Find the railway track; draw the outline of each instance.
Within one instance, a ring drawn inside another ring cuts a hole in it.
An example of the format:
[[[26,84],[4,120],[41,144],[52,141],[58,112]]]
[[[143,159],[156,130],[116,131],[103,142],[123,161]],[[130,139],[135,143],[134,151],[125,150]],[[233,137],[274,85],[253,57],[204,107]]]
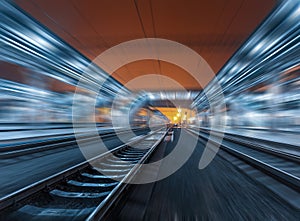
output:
[[[162,129],[132,141],[91,159],[88,162],[84,162],[70,168],[15,192],[0,199],[0,220],[98,220],[102,218],[113,204],[125,190],[129,182],[139,170],[142,164],[148,159],[151,154],[163,139],[167,132]]]
[[[60,136],[34,139],[29,141],[27,140],[14,143],[8,145],[6,144],[0,145],[0,159],[3,159],[16,157],[43,151],[48,150],[64,147],[71,147],[77,144],[76,138],[73,133],[69,134]],[[111,130],[103,131],[99,130],[98,132],[102,139],[106,139],[115,136],[116,134],[121,135],[129,132],[125,130],[114,132]],[[90,135],[88,132],[78,135],[77,139],[80,138],[82,142],[90,142],[95,140],[95,134]],[[143,131],[140,129],[133,129],[134,132]]]
[[[296,162],[300,162],[300,146],[296,146],[291,144],[281,143],[273,141],[262,139],[250,137],[244,135],[228,133],[223,134],[226,136],[226,140],[230,140],[236,143],[239,143],[243,145],[247,145],[252,147],[252,148],[261,150],[262,151],[267,152],[274,155],[277,155]],[[204,133],[210,133],[210,130],[201,127],[200,131]],[[223,132],[213,131],[216,135],[222,136]]]
[[[277,147],[279,144],[275,142],[273,143],[270,141],[260,142],[255,139],[255,143],[250,137],[249,139],[238,136],[234,137],[225,133],[221,144],[220,149],[241,160],[277,180],[287,186],[293,189],[296,193],[300,193],[300,159],[298,154],[293,154],[290,152],[283,151],[287,149],[284,144],[281,146]],[[192,129],[188,129],[188,131],[201,138],[206,142],[210,142],[212,144],[219,145],[220,137],[221,136],[219,132],[213,132],[210,137],[208,130],[204,130],[196,131]],[[293,205],[295,204],[293,201]],[[299,204],[298,207],[299,210]]]

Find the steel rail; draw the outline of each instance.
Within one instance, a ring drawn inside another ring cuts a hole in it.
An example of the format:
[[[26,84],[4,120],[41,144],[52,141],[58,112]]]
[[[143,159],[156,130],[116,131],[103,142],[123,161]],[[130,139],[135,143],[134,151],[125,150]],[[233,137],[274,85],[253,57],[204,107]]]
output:
[[[212,138],[199,133],[193,130],[187,130],[197,136],[199,136],[205,140],[209,141],[214,144],[219,145],[221,149],[251,165],[276,179],[288,186],[292,188],[298,192],[300,192],[300,178],[290,173],[268,163],[261,160],[257,159],[254,157],[233,148],[224,143],[220,143]],[[247,147],[245,144],[243,145]],[[226,135],[225,138],[226,140]]]
[[[0,210],[2,210],[17,203],[26,198],[58,182],[62,181],[75,174],[85,169],[92,163],[111,154],[121,150],[128,146],[133,145],[140,142],[148,137],[161,130],[161,128],[149,134],[145,135],[114,148],[111,150],[94,157],[88,160],[73,166],[69,168],[41,180],[20,189],[1,198],[0,199]]]

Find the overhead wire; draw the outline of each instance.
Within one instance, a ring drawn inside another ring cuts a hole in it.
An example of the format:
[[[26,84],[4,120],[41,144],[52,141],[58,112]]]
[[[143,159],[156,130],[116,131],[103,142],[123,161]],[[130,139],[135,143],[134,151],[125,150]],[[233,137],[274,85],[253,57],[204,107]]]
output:
[[[107,51],[107,49],[111,48],[111,46],[97,30],[94,26],[88,19],[87,17],[82,14],[80,10],[74,2],[74,0],[72,2],[72,4],[78,14],[91,28],[101,40],[103,43],[103,45],[106,49]],[[116,71],[115,70],[114,74],[118,76],[124,83],[125,81],[125,79]],[[128,69],[127,67],[125,64],[125,68]],[[100,48],[102,45],[99,45]],[[113,74],[114,73],[109,73],[109,74]],[[103,52],[102,50],[101,54]],[[98,54],[97,56],[99,56]],[[126,70],[128,71],[130,70]]]
[[[85,45],[77,38],[68,31],[59,23],[45,11],[42,7],[32,0],[29,1],[40,11],[51,21],[60,29],[69,36],[82,46],[83,48],[87,48],[86,45]],[[95,57],[94,51],[93,53],[91,50],[88,50],[90,54],[94,57]]]

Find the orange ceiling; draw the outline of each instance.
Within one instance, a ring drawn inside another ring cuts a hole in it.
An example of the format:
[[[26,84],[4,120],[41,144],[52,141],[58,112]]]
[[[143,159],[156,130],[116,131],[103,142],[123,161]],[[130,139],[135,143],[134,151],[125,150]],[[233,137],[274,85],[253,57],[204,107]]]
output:
[[[162,38],[172,40],[185,45],[194,50],[204,58],[216,73],[269,13],[276,4],[276,0],[191,0],[187,1],[181,0],[121,0],[117,1],[105,0],[62,0],[58,1],[48,0],[15,0],[18,5],[83,54],[92,60],[107,49],[125,41],[148,37]],[[116,79],[125,84],[141,74],[157,74],[172,77],[187,89],[197,89],[201,88],[189,74],[175,65],[154,60],[146,60],[148,61],[133,62],[118,70],[113,75]],[[152,90],[167,89],[166,85],[160,85],[161,88],[143,84],[144,89]],[[133,87],[129,89],[141,89]]]
[[[188,74],[188,72],[176,65],[164,61],[156,62],[152,60],[144,60],[140,61],[136,61],[129,64],[118,69],[112,76],[117,79],[121,81],[124,85],[132,90],[137,91],[142,90],[146,88],[151,88],[151,91],[160,91],[161,89],[174,91],[179,89],[183,90],[187,88],[191,90],[197,90],[201,87],[194,77]]]

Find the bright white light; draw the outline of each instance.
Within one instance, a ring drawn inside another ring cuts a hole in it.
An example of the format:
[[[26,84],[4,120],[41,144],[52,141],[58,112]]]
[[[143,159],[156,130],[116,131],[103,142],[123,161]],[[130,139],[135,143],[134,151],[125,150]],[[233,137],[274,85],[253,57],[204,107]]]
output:
[[[187,97],[187,99],[190,99],[191,95],[191,91],[189,91]]]
[[[51,94],[46,91],[37,89],[35,88],[30,87],[26,88],[27,91],[33,94],[38,94],[44,96],[51,96],[49,95]]]
[[[291,14],[290,19],[293,20],[297,18],[299,15],[300,17],[300,4],[298,4],[294,12]]]
[[[249,113],[245,113],[245,117],[248,119],[256,118],[258,115],[256,112],[247,112]]]
[[[155,97],[152,93],[148,93],[148,97],[152,100],[156,99],[155,98]]]
[[[238,69],[238,64],[236,64],[230,69],[229,73],[231,74],[234,74]]]
[[[260,95],[259,95],[255,97],[255,100],[261,101],[270,100],[272,97],[272,95],[268,93]]]
[[[192,117],[188,119],[189,123],[193,123],[191,122],[195,121],[195,117]]]
[[[47,50],[52,49],[54,48],[50,41],[48,41],[50,40],[45,38],[30,32],[31,33],[26,33],[21,35],[27,40],[35,45]]]
[[[263,46],[265,44],[264,41],[259,42],[253,49],[252,49],[250,53],[251,55],[255,54],[260,51],[260,50]]]

